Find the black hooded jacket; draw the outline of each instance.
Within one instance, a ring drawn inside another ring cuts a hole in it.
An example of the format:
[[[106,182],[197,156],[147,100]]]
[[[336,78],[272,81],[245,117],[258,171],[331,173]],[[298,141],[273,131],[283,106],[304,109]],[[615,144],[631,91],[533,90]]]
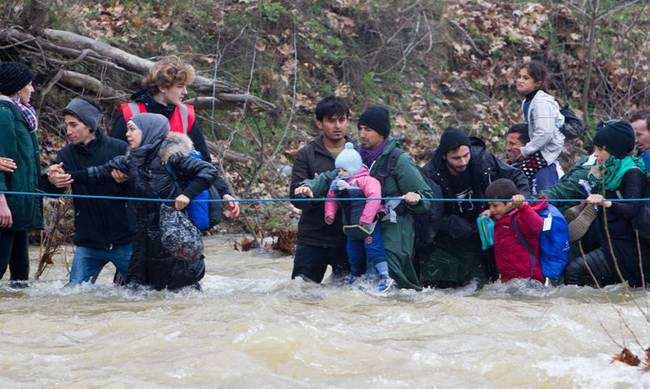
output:
[[[129,155],[116,157],[107,164],[72,174],[75,181],[92,182],[111,182],[111,170],[116,169],[128,174],[129,178],[127,182],[131,195],[137,197],[173,199],[182,193],[192,199],[215,182],[218,177],[217,169],[209,163],[189,156],[191,145],[188,138],[181,134],[169,133],[165,139],[144,156]],[[195,284],[204,276],[205,267],[203,259],[190,262],[175,258],[162,247],[160,225],[159,221],[161,202],[134,202],[136,217],[136,231],[134,241],[134,251],[126,283],[149,286],[155,289],[176,289]],[[165,166],[169,164],[176,179]]]
[[[508,165],[486,150],[485,142],[475,137],[470,137],[470,149],[471,157],[468,168],[473,193],[472,198],[485,198],[485,190],[490,183],[499,178],[506,178],[512,180],[523,195],[530,196],[530,190],[526,176],[520,171]],[[475,230],[475,217],[486,208],[486,204],[474,203],[474,207],[479,207],[466,216],[458,212],[458,204],[449,201],[445,206],[444,216],[441,221],[440,230],[445,231],[456,237],[462,237],[463,233],[468,233]],[[445,158],[446,150],[437,149],[433,153],[433,158],[422,168],[422,173],[440,187],[444,198],[455,198],[455,194],[451,186],[449,170]]]
[[[172,104],[168,105],[164,105],[157,102],[148,90],[142,89],[131,96],[131,101],[138,103],[143,103],[146,107],[148,113],[155,113],[163,115],[169,119],[172,115],[176,107]],[[211,158],[207,146],[200,122],[196,117],[193,126],[189,129],[187,134],[192,141],[195,149],[200,152],[205,161],[211,162]],[[118,109],[117,114],[115,118],[111,135],[117,139],[126,140],[126,123],[122,114],[121,110]]]
[[[133,210],[126,201],[74,198],[75,215],[74,219],[75,231],[73,240],[75,245],[80,246],[106,250],[116,246],[130,243],[134,232]],[[90,167],[103,165],[115,157],[126,153],[127,144],[123,141],[103,135],[100,129],[96,133],[96,139],[86,144],[68,144],[57,153],[55,163],[62,162],[65,170],[71,172],[82,170]],[[124,196],[128,194],[128,188],[124,185],[117,185],[113,182],[91,185],[75,181],[72,185],[72,194],[89,195]],[[63,193],[63,189],[55,188],[44,175],[41,186],[48,192]]]

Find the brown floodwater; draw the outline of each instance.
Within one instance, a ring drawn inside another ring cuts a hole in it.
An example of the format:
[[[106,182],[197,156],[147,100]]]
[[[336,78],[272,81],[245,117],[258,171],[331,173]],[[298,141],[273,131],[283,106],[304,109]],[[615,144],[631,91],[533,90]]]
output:
[[[600,292],[590,288],[529,289],[515,285],[490,285],[476,294],[472,286],[451,292],[428,290],[421,293],[400,290],[382,298],[356,288],[290,281],[291,258],[259,252],[239,252],[232,250],[232,236],[206,240],[207,273],[202,282],[203,292],[133,292],[111,286],[112,266],[106,267],[97,284],[63,289],[68,274],[60,261],[39,281],[26,290],[10,290],[4,281],[0,287],[0,387],[9,387],[152,387],[190,386],[203,387],[459,387],[650,387],[650,373],[619,363],[611,363],[611,355],[621,350],[614,342],[626,345],[640,356],[641,349],[620,319],[621,314],[645,348],[650,346],[650,326],[619,285]],[[650,302],[649,295],[637,291],[633,295],[645,310]]]

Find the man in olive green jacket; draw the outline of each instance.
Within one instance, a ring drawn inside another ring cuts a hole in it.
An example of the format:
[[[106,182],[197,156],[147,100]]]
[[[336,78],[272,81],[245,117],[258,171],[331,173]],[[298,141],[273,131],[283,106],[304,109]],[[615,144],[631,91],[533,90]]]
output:
[[[398,140],[389,136],[390,130],[390,123],[388,111],[384,107],[374,106],[369,108],[360,116],[358,124],[360,144],[359,151],[365,165],[369,166],[370,174],[382,183],[382,197],[400,197],[404,200],[386,203],[387,214],[380,222],[390,275],[396,282],[399,288],[421,290],[421,286],[412,262],[414,241],[413,214],[426,213],[430,204],[420,199],[431,197],[431,191],[411,158],[399,148]],[[332,180],[337,175],[336,170],[320,174],[317,178],[303,181],[303,185],[295,190],[296,194],[301,194],[311,197],[324,197]]]

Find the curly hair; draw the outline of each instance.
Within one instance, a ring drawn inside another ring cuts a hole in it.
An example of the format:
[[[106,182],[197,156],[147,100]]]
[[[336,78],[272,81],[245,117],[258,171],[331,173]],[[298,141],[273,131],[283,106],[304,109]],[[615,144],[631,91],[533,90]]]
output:
[[[189,85],[194,81],[195,75],[195,69],[190,65],[181,61],[177,56],[171,56],[170,57],[166,57],[156,62],[142,82],[143,87],[147,88],[154,94],[159,92],[161,87],[166,88],[175,85]]]

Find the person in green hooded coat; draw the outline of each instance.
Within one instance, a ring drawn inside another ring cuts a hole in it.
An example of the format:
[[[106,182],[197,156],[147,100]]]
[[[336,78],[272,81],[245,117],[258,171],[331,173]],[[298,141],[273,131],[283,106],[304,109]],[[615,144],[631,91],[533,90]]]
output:
[[[32,85],[33,74],[27,66],[16,62],[0,63],[0,156],[4,162],[8,162],[16,168],[4,169],[0,172],[0,191],[36,192],[38,186],[39,168],[39,149],[36,134],[38,122],[34,109],[28,104],[34,89]],[[42,202],[41,197],[0,194],[0,280],[4,275],[8,265],[10,269],[10,277],[13,286],[24,286],[29,275],[28,234],[29,230],[42,228]]]
[[[386,216],[381,219],[381,229],[384,241],[390,277],[394,279],[398,288],[421,290],[421,285],[412,262],[414,239],[413,215],[427,212],[430,204],[420,199],[431,197],[431,190],[425,181],[411,158],[399,148],[399,140],[390,136],[390,121],[388,109],[380,106],[371,106],[362,113],[357,124],[360,144],[359,152],[365,165],[369,167],[370,175],[378,179],[382,184],[382,197],[402,197],[402,201],[390,201],[385,204]],[[317,178],[303,181],[302,186],[296,188],[295,193],[313,197],[324,197],[332,180],[336,177],[337,170],[320,174]]]

